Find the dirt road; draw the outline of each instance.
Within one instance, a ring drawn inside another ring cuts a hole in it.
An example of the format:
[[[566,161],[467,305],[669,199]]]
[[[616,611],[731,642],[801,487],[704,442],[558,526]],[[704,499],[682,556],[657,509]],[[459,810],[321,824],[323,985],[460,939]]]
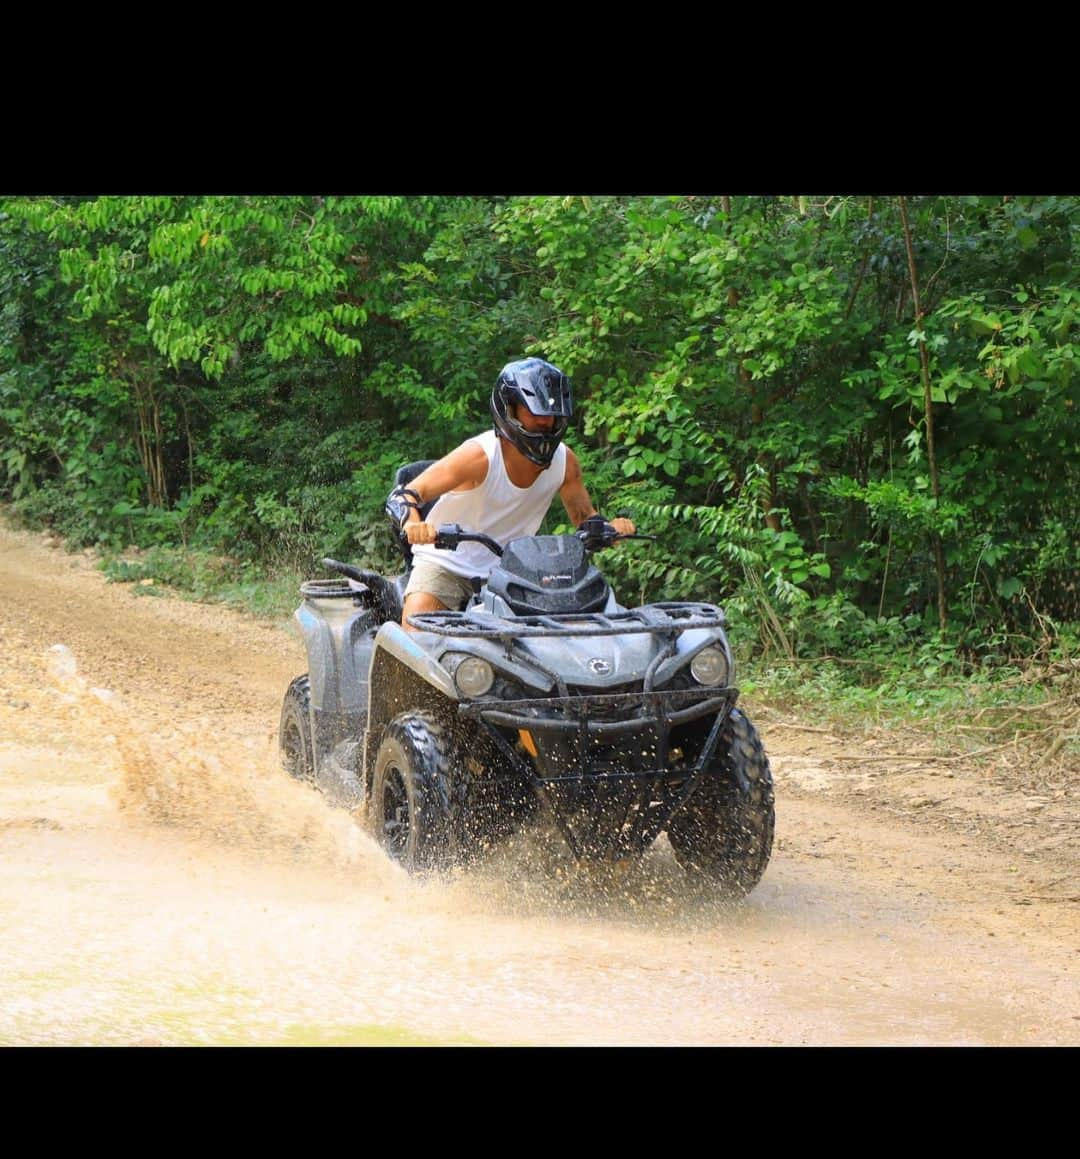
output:
[[[1080,816],[1075,785],[1043,783],[1023,770],[882,760],[882,751],[749,703],[773,762],[777,786],[777,845],[765,878],[743,906],[730,910],[688,888],[663,839],[638,873],[604,884],[580,877],[524,839],[492,863],[443,883],[418,884],[396,871],[350,818],[280,772],[275,750],[279,700],[290,678],[305,669],[301,644],[285,625],[106,582],[89,559],[0,526],[0,1044],[269,1044],[410,1043],[738,1045],[1080,1045]]]

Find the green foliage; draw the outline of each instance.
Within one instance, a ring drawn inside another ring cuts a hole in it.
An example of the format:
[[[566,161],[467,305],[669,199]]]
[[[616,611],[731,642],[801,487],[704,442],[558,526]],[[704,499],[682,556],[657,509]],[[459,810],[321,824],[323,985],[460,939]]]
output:
[[[878,725],[897,728],[916,722],[950,731],[949,723],[961,714],[968,718],[989,710],[1007,709],[1014,717],[1017,706],[1039,707],[1053,693],[1036,679],[1022,680],[1022,669],[1004,664],[982,668],[964,663],[956,646],[933,635],[915,644],[909,639],[889,648],[883,636],[854,658],[829,656],[793,664],[777,658],[750,658],[742,665],[739,684],[743,692],[764,703],[782,707],[783,715],[813,714],[844,729]],[[1038,727],[1038,717],[1030,717],[1030,727]],[[1029,721],[1021,717],[1021,728]]]
[[[659,541],[626,544],[602,560],[624,601],[686,596],[722,602],[744,646],[765,658],[932,653],[980,670],[1011,656],[1042,654],[1077,630],[1080,551],[1077,341],[1080,292],[1075,276],[1079,198],[1043,196],[906,198],[922,311],[916,318],[898,199],[857,197],[567,196],[554,197],[94,196],[0,200],[0,498],[75,542],[224,554],[254,569],[307,572],[327,553],[394,571],[399,565],[381,510],[397,465],[440,455],[487,425],[487,398],[500,365],[528,353],[552,359],[574,376],[577,411],[570,436],[600,510],[630,515]],[[937,544],[943,559],[948,635],[937,635]],[[923,355],[932,405],[936,472],[930,472]],[[546,529],[566,526],[557,508]]]

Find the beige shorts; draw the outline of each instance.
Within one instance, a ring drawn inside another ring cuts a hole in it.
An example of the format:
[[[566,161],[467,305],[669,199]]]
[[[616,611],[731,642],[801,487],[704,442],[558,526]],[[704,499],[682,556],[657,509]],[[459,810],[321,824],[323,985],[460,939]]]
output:
[[[406,597],[415,592],[421,592],[432,596],[450,610],[458,611],[464,608],[473,594],[473,587],[470,579],[451,572],[435,564],[420,561],[415,563],[404,593]]]

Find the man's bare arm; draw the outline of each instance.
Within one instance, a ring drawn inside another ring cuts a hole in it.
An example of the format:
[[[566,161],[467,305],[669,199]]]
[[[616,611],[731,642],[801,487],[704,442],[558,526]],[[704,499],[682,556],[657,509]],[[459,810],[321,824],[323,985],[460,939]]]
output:
[[[598,513],[589,495],[584,483],[580,462],[574,452],[567,448],[566,469],[560,495],[568,516],[575,527],[580,527],[584,520]],[[630,519],[617,518],[609,521],[620,534],[634,534],[635,526]]]
[[[406,486],[420,497],[420,504],[426,504],[451,491],[471,490],[483,483],[488,469],[487,456],[480,445],[471,440],[464,443],[429,467]],[[421,521],[419,510],[411,509],[403,529],[410,544],[433,544],[437,530],[434,525]]]

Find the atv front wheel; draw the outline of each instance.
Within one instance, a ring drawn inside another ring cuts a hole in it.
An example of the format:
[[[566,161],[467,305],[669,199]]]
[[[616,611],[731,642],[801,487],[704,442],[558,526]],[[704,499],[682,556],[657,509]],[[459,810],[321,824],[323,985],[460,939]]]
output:
[[[690,800],[669,822],[667,834],[677,861],[689,874],[706,878],[731,899],[741,899],[759,883],[770,857],[775,827],[774,793],[771,769],[758,734],[748,718],[737,709],[732,709],[722,732],[716,756]]]
[[[375,828],[375,837],[391,857],[410,872],[445,868],[452,858],[449,784],[452,765],[450,736],[433,714],[426,712],[408,712],[395,717],[387,727],[377,754],[372,785],[370,812]]]
[[[308,674],[303,674],[292,681],[286,692],[282,708],[279,732],[280,757],[283,769],[292,777],[305,783],[314,783],[314,764],[310,708],[310,687]]]

